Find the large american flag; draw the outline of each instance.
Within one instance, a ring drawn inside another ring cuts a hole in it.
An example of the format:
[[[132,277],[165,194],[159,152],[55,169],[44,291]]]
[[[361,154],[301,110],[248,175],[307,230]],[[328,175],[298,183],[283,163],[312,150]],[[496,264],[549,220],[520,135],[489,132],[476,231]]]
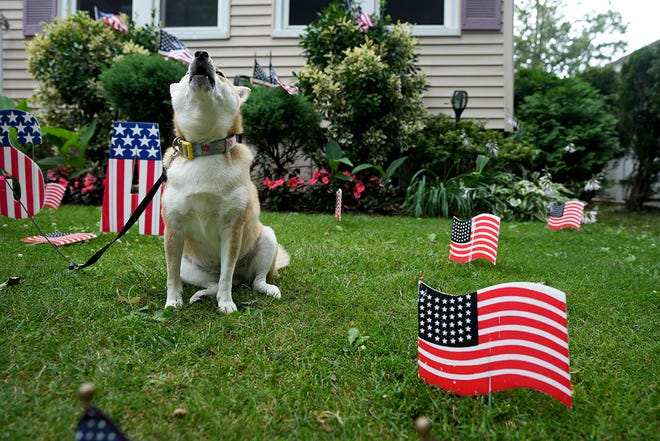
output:
[[[548,228],[555,230],[570,227],[579,231],[583,217],[584,205],[581,201],[570,201],[562,204],[553,203],[550,207],[548,222]]]
[[[521,282],[500,284],[459,296],[444,294],[419,281],[418,298],[419,334],[418,339],[418,374],[425,381],[460,395],[476,395],[514,388],[530,388],[545,392],[568,406],[572,407],[572,389],[570,379],[566,300],[563,292],[545,285]]]
[[[0,167],[7,178],[1,177],[0,182],[0,215],[16,219],[30,218],[40,211],[44,204],[45,192],[45,185],[43,175],[40,169],[34,161],[12,146],[10,139],[10,132],[14,129],[18,144],[41,144],[41,135],[39,123],[33,115],[24,111],[11,109],[9,110],[0,110]],[[12,179],[17,182],[20,189],[20,200],[15,200],[14,192],[18,193],[18,189],[11,183]]]
[[[162,159],[160,147],[160,138],[158,124],[137,122],[114,122],[109,158],[107,170],[102,211],[101,231],[106,232],[116,232],[121,230],[138,204],[145,196],[162,173]],[[160,212],[160,190],[139,219],[139,230],[141,234],[154,235],[163,235],[164,228]],[[138,172],[138,194],[132,192],[135,165]]]
[[[166,58],[171,58],[182,62],[188,66],[194,59],[194,56],[190,50],[176,37],[161,29],[160,32],[160,40],[158,53]]]
[[[450,242],[450,251],[449,255],[450,259],[461,263],[465,263],[478,258],[488,259],[491,263],[496,264],[500,222],[500,217],[490,214],[480,214],[469,220],[464,221],[454,217],[452,221],[452,226]]]

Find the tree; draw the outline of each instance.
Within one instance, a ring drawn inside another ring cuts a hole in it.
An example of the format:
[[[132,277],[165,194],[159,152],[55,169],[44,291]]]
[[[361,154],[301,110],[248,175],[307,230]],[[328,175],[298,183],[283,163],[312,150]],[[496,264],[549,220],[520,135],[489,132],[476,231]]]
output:
[[[611,10],[604,12],[593,12],[586,15],[580,20],[573,22],[566,20],[561,12],[565,7],[565,0],[521,0],[516,3],[516,29],[514,41],[514,62],[516,68],[542,68],[549,72],[554,72],[561,75],[574,75],[593,63],[606,62],[626,50],[627,43],[615,36],[625,34],[627,25],[622,22],[621,14]]]
[[[631,176],[628,181],[626,204],[629,209],[638,210],[642,208],[644,203],[653,193],[653,185],[656,181],[660,172],[660,43],[656,42],[631,54],[628,60],[622,65],[621,74],[621,114],[620,119],[621,135],[624,146],[628,148],[635,161],[635,166]]]
[[[609,113],[604,97],[588,83],[578,78],[558,78],[553,87],[537,92],[526,98],[516,111],[516,116],[521,122],[520,129],[512,135],[515,140],[527,142],[540,150],[540,154],[533,160],[533,170],[548,170],[554,181],[564,184],[579,196],[587,200],[592,196],[584,187],[585,182],[599,174],[610,160],[619,157],[622,151],[617,138],[615,117]]]

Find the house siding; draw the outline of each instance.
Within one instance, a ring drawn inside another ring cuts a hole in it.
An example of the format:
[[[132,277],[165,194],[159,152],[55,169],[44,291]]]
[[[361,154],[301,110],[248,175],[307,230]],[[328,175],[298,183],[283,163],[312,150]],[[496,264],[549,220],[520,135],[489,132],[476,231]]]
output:
[[[463,31],[460,37],[418,37],[418,65],[427,75],[428,88],[425,93],[424,103],[433,114],[441,112],[453,116],[450,101],[453,91],[457,89],[467,90],[469,97],[468,106],[461,117],[484,122],[487,127],[510,130],[509,119],[513,112],[513,69],[512,64],[513,34],[513,0],[502,0],[502,31]],[[304,68],[305,60],[298,38],[273,38],[272,33],[274,26],[273,0],[232,0],[230,6],[230,35],[229,39],[209,40],[182,40],[193,51],[199,49],[207,50],[227,76],[251,75],[255,55],[262,66],[267,68],[269,55],[280,78],[286,83],[294,80],[292,72],[299,72]],[[25,39],[22,33],[22,0],[4,0],[2,12],[10,19],[11,29],[4,33],[3,64],[3,93],[14,99],[30,98],[37,83],[28,76],[25,55]]]

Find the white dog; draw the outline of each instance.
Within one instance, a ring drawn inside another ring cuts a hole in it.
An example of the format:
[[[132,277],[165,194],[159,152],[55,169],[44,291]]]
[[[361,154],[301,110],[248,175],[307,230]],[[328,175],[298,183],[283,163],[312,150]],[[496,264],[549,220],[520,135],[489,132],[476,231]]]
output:
[[[173,148],[166,153],[167,181],[162,199],[162,211],[165,227],[165,252],[167,264],[167,306],[182,306],[182,281],[201,287],[190,299],[191,304],[204,297],[215,297],[221,312],[232,313],[237,309],[232,297],[232,286],[241,283],[248,283],[257,291],[276,298],[281,296],[279,288],[265,281],[289,263],[289,256],[277,242],[274,232],[259,221],[260,208],[257,191],[250,177],[250,166],[254,157],[248,147],[236,142],[235,135],[242,132],[240,108],[250,94],[250,88],[235,86],[217,70],[207,52],[198,51],[186,74],[179,83],[170,85],[175,127],[178,137]]]

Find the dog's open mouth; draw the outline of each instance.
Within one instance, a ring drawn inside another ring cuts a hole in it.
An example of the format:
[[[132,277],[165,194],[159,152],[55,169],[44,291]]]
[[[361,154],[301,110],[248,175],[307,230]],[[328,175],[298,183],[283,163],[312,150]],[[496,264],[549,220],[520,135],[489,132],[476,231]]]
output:
[[[215,85],[215,70],[208,58],[204,59],[198,57],[191,63],[189,72],[190,74],[190,83],[193,87],[198,86],[196,87],[213,88]]]

